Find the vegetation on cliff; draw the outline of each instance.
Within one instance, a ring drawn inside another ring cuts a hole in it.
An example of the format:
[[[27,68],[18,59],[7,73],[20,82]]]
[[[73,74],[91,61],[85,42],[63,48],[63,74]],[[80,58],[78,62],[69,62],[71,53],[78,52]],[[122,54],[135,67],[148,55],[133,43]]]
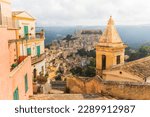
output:
[[[96,58],[95,60],[96,56],[96,51],[95,50],[87,51],[84,49],[80,49],[76,54],[80,55],[82,57],[90,57],[90,59],[89,63],[84,66],[78,66],[71,69],[70,72],[74,75],[85,77],[94,77],[96,74]]]
[[[70,72],[74,75],[85,77],[94,77],[96,74],[96,68],[95,70],[96,66],[96,62],[95,59],[93,59],[89,62],[91,63],[87,65],[82,67],[81,66],[77,66],[77,67],[71,69]]]
[[[130,50],[132,49],[128,47],[126,50],[126,55],[130,56],[128,57],[130,58],[126,61],[131,61],[139,59],[150,55],[150,46],[141,46],[139,49],[135,50]]]
[[[95,49],[93,50],[87,51],[83,48],[77,51],[79,52],[75,53],[79,55],[82,57],[84,57],[84,56],[96,58],[96,50]]]

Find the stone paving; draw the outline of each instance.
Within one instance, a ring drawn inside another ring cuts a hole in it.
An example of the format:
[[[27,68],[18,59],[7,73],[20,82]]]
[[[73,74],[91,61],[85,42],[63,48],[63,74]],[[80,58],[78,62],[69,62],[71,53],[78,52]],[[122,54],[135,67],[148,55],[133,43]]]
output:
[[[96,95],[89,95],[75,94],[37,94],[39,95],[34,95],[30,97],[30,100],[115,100],[117,99],[108,96]]]

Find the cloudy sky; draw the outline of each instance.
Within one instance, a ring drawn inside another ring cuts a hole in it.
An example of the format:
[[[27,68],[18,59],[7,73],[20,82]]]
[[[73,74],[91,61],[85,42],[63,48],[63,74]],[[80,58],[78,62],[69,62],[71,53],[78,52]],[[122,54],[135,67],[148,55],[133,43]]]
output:
[[[111,16],[112,15],[115,20],[116,25],[133,25],[146,24],[150,24],[150,0],[12,0],[12,4],[13,10],[25,10],[34,16],[37,20],[37,24],[43,26],[67,26],[86,25],[90,25],[88,26],[95,25],[105,25],[108,20],[109,16]]]

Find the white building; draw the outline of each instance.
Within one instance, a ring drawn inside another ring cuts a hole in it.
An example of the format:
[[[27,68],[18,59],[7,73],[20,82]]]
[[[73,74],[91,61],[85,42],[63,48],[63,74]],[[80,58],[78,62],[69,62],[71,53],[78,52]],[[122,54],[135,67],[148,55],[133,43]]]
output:
[[[22,41],[18,43],[18,52],[20,56],[31,56],[32,62],[32,66],[33,78],[35,78],[39,75],[41,74],[45,75],[45,64],[46,62],[44,48],[44,42],[45,38],[44,31],[42,30],[38,33],[36,33],[35,22],[36,22],[35,18],[31,16],[31,15],[24,11],[16,11],[14,12],[13,13],[13,18],[18,25],[19,27],[19,31],[18,38],[22,39]]]

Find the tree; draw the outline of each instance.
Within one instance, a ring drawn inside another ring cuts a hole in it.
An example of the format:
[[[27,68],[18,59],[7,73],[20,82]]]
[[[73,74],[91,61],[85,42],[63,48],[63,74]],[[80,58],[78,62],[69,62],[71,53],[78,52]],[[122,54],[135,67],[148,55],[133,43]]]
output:
[[[78,66],[70,70],[70,72],[74,75],[76,75],[84,77],[94,77],[96,74],[96,62],[95,58],[94,58],[90,60],[90,64],[87,65],[83,67],[80,67]]]
[[[95,68],[94,67],[86,66],[88,67],[84,68],[82,76],[87,77],[94,77],[96,74]]]
[[[150,46],[142,46],[134,53],[130,53],[130,55],[128,54],[129,55],[129,59],[126,61],[131,61],[139,59],[150,55]]]
[[[79,77],[82,73],[82,68],[77,66],[77,67],[71,69],[70,72],[74,75],[79,75]]]
[[[89,66],[96,67],[96,59],[94,58],[93,57],[90,61],[90,62]]]
[[[56,82],[57,81],[61,81],[62,79],[61,80],[61,75],[59,75],[55,77]]]
[[[95,49],[93,50],[87,51],[83,48],[81,49],[79,49],[77,53],[79,55],[82,57],[84,56],[96,58],[96,50]]]

